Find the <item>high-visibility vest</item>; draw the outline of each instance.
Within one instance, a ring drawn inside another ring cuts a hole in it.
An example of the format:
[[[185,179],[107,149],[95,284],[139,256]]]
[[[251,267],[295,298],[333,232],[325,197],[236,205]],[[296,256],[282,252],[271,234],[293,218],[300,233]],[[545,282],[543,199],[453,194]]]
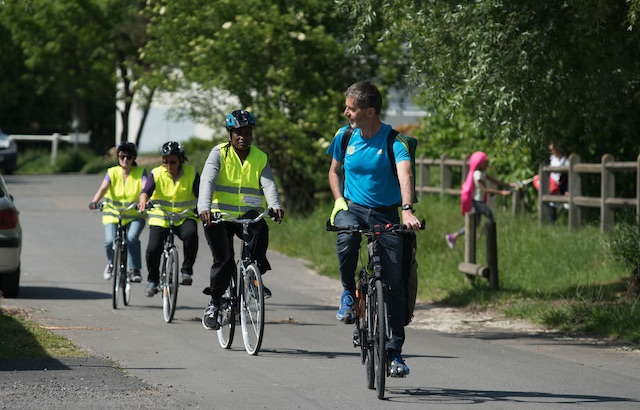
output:
[[[263,211],[265,206],[265,199],[261,188],[260,179],[262,172],[266,166],[268,161],[267,155],[256,147],[251,146],[247,157],[243,164],[230,143],[219,144],[221,159],[220,170],[212,197],[212,203],[211,208],[212,212],[220,211],[225,212],[237,217],[242,215],[251,210]]]
[[[151,171],[155,182],[155,189],[150,199],[153,203],[161,205],[166,211],[178,213],[187,209],[193,209],[196,205],[196,197],[193,191],[193,186],[196,174],[195,169],[191,166],[182,164],[183,174],[175,183],[167,168],[163,166],[156,167]],[[171,225],[165,214],[159,209],[151,209],[147,211],[150,226],[159,226],[167,228]],[[175,227],[181,225],[184,221],[184,219],[174,222]],[[194,213],[189,219],[197,220]]]
[[[142,179],[145,168],[133,166],[125,182],[121,166],[115,166],[106,170],[109,176],[110,182],[109,188],[104,195],[104,206],[102,216],[102,220],[103,224],[114,224],[118,223],[118,212],[113,208],[125,208],[134,203],[138,203],[140,194],[142,190]],[[123,225],[130,223],[133,219],[140,218],[144,216],[138,212],[137,207],[125,212],[123,216]]]

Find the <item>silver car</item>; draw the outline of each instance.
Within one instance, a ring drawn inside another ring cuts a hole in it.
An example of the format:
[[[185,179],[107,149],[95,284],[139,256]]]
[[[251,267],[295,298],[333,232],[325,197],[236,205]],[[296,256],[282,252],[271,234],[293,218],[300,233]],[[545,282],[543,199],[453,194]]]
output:
[[[13,298],[17,296],[19,290],[20,268],[20,260],[22,241],[22,230],[19,221],[19,214],[13,202],[13,198],[8,192],[4,179],[0,176],[0,291],[4,297]]]
[[[17,161],[17,146],[16,142],[12,139],[0,129],[0,170],[4,170],[4,174],[11,174],[16,169]]]

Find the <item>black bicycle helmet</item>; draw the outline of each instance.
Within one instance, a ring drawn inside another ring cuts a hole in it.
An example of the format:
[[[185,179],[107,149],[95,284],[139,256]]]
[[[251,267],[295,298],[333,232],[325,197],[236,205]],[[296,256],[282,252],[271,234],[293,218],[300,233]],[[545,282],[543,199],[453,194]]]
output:
[[[125,151],[130,153],[135,157],[137,157],[137,149],[135,144],[131,142],[126,141],[122,141],[117,147],[117,153],[119,154],[121,151]]]
[[[161,151],[161,155],[164,156],[171,155],[184,156],[184,149],[182,145],[178,142],[174,141],[169,141],[162,145]]]
[[[227,115],[226,121],[226,127],[229,132],[233,129],[236,129],[249,126],[250,127],[255,127],[255,119],[252,113],[244,110],[236,110]]]

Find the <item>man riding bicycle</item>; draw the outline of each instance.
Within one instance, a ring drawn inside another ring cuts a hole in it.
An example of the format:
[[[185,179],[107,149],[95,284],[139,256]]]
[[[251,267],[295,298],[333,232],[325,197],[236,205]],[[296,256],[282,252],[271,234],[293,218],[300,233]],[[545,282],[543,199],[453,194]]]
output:
[[[409,153],[403,144],[397,140],[393,141],[393,153],[387,152],[387,138],[392,129],[390,125],[381,122],[380,117],[382,98],[376,86],[368,81],[352,84],[345,92],[345,114],[350,124],[337,131],[327,151],[333,157],[328,174],[329,184],[336,201],[330,218],[332,224],[343,226],[350,225],[368,226],[400,223],[398,208],[402,208],[402,221],[409,229],[418,230],[421,223],[413,213],[413,178]],[[389,360],[392,367],[399,370],[397,374],[401,376],[408,374],[409,370],[401,356],[402,347],[404,342],[405,296],[402,272],[403,238],[395,235],[381,235],[383,278],[388,287],[389,324],[392,334],[386,346]],[[355,280],[361,236],[339,233],[337,239],[337,253],[342,284],[344,289],[336,319],[351,325],[356,319],[353,308],[356,285]],[[344,156],[342,149],[342,139],[349,126],[353,129]],[[397,178],[390,164],[389,155],[394,155],[397,172]]]
[[[229,285],[230,279],[236,272],[233,243],[233,236],[241,236],[241,226],[233,222],[211,223],[211,212],[224,212],[236,217],[253,218],[263,211],[265,199],[269,207],[275,210],[275,219],[281,224],[284,213],[280,205],[277,187],[266,153],[251,145],[255,123],[254,117],[249,111],[235,110],[226,117],[226,127],[229,133],[229,140],[214,147],[209,154],[202,172],[198,204],[198,211],[213,258],[213,263],[210,273],[210,286],[204,289],[203,293],[212,297],[201,321],[207,330],[218,329],[217,315],[220,305],[220,299]],[[268,227],[264,219],[249,226],[249,247],[262,275],[271,268],[266,256],[268,245]],[[265,297],[271,296],[271,292],[264,286]]]

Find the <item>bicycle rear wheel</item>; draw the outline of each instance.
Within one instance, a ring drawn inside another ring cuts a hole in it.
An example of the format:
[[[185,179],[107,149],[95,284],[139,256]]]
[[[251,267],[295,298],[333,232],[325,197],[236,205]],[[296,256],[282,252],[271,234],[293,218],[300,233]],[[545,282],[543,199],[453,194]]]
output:
[[[237,289],[235,281],[235,273],[231,278],[229,285],[221,299],[220,322],[221,322],[220,327],[217,331],[218,340],[222,348],[229,349],[232,344],[235,331],[237,303]]]
[[[177,248],[174,247],[169,249],[164,267],[165,274],[162,275],[165,281],[162,287],[162,293],[163,313],[165,322],[169,323],[173,320],[176,308],[179,279],[179,258]]]
[[[120,247],[121,249],[121,239],[115,239],[113,246],[113,273],[112,280],[113,278],[112,289],[112,305],[113,309],[117,309],[120,295],[121,269],[121,264],[122,266]]]
[[[387,371],[387,363],[386,346],[387,332],[386,313],[383,284],[381,280],[377,279],[375,283],[376,294],[376,298],[374,306],[375,323],[373,324],[375,327],[374,353],[375,373],[375,385],[377,392],[377,396],[380,400],[384,398],[384,394]]]
[[[259,351],[262,341],[264,329],[264,291],[261,276],[256,264],[252,263],[244,267],[244,273],[241,277],[240,308],[240,317],[244,343],[247,354],[256,355]]]
[[[127,248],[126,243],[121,246],[121,259],[122,273],[120,281],[120,285],[123,292],[123,301],[125,306],[129,305],[131,297],[131,285],[130,276],[127,269],[128,265],[128,261]]]

